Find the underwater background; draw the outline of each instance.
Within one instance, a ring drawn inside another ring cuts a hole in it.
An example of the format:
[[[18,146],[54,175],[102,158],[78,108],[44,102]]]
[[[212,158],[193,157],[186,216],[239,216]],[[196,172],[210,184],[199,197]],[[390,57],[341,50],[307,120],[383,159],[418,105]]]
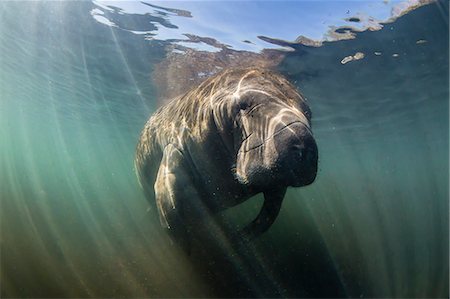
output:
[[[313,129],[319,149],[319,171],[316,181],[309,187],[288,190],[279,217],[267,233],[246,248],[230,248],[220,240],[200,254],[189,257],[171,243],[154,213],[153,203],[146,200],[138,184],[133,167],[134,151],[142,127],[157,105],[157,86],[151,83],[150,75],[164,58],[169,41],[149,40],[120,28],[99,23],[90,13],[99,6],[92,2],[2,1],[0,5],[0,185],[1,297],[384,297],[449,297],[449,52],[448,1],[438,1],[418,8],[377,30],[360,31],[354,39],[326,42],[322,46],[290,45],[295,51],[287,52],[276,68],[290,79],[308,99],[313,113]],[[226,212],[231,222],[245,222],[257,213],[262,199],[257,197]],[[123,19],[131,26],[150,26],[147,18],[138,15]],[[363,59],[343,64],[342,59],[357,52],[367,53]]]

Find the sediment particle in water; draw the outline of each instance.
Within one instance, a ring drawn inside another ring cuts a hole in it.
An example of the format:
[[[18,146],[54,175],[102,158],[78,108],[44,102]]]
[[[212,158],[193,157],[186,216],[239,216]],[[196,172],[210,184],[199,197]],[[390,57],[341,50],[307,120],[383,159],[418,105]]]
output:
[[[362,59],[365,57],[365,54],[361,52],[358,52],[353,55],[347,56],[345,57],[341,60],[341,64],[345,64],[351,61],[354,61]]]

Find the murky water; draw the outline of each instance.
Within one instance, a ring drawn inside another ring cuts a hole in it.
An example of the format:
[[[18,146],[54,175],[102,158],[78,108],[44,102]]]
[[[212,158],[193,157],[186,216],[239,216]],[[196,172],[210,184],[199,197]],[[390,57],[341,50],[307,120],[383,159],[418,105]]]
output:
[[[379,30],[360,33],[356,39],[329,43],[317,48],[298,45],[277,68],[292,80],[309,100],[313,113],[313,126],[320,153],[320,168],[316,182],[308,187],[289,190],[279,217],[270,231],[250,246],[231,247],[216,240],[190,257],[174,246],[160,227],[152,204],[147,202],[138,186],[133,167],[134,150],[141,128],[156,105],[156,87],[150,83],[150,73],[164,57],[165,42],[150,42],[137,35],[95,22],[90,13],[94,3],[75,2],[0,2],[0,137],[1,297],[252,297],[350,296],[373,297],[448,297],[449,96],[449,75],[448,4],[444,1],[421,7]],[[257,212],[261,199],[256,198],[227,212],[230,221],[244,222]],[[359,51],[367,53],[363,60],[340,64],[342,58]]]

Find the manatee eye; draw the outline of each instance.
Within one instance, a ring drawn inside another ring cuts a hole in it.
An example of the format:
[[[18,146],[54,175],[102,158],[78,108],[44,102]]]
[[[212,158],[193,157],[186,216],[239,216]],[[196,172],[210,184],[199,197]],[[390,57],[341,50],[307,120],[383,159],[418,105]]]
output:
[[[304,110],[304,115],[308,118],[310,118],[310,114],[308,110],[306,110],[305,112]]]
[[[245,101],[241,101],[239,104],[239,109],[241,110],[245,110],[249,107],[249,103]]]

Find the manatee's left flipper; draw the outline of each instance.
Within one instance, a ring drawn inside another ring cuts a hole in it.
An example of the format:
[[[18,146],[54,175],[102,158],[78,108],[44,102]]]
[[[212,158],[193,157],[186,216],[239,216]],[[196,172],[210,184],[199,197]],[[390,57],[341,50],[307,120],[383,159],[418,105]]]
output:
[[[158,172],[154,187],[156,203],[158,210],[162,226],[167,228],[172,238],[188,252],[190,249],[189,223],[187,222],[186,211],[186,201],[197,194],[192,184],[189,173],[186,169],[182,152],[173,145],[170,144],[165,147],[162,160]]]
[[[245,238],[251,239],[257,237],[264,232],[273,224],[279,213],[284,196],[286,192],[286,188],[284,187],[279,189],[264,192],[264,202],[261,210],[255,220],[254,220],[241,231]]]

